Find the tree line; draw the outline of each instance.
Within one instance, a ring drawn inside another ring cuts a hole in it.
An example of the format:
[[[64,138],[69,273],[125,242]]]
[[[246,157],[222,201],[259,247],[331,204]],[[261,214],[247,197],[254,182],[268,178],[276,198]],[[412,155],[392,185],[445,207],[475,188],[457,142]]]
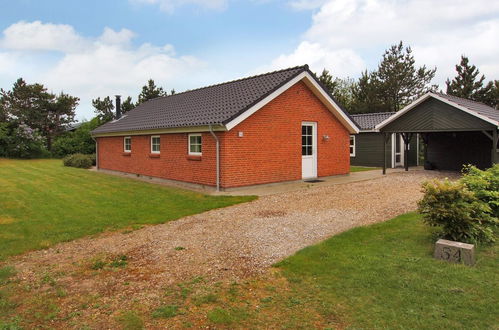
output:
[[[114,104],[109,96],[92,100],[95,116],[92,120],[83,123],[75,130],[68,130],[75,122],[76,109],[79,103],[79,98],[63,93],[55,94],[50,92],[40,83],[29,84],[20,77],[13,85],[11,90],[0,89],[0,157],[26,158],[47,157],[60,157],[74,153],[81,153],[88,154],[95,153],[95,143],[89,133],[97,127],[114,118]],[[142,103],[154,98],[168,95],[162,87],[156,86],[154,80],[149,79],[140,92],[135,103],[129,95],[121,104],[122,112],[127,112]],[[169,94],[175,94],[173,88]]]
[[[438,86],[431,84],[436,72],[436,68],[416,67],[414,56],[410,47],[404,47],[403,43],[399,42],[385,51],[376,70],[362,72],[360,77],[356,80],[349,78],[344,79],[335,77],[325,67],[318,78],[340,104],[351,113],[396,112],[412,102],[422,95],[429,91],[437,91]],[[495,108],[499,108],[499,80],[490,81],[486,82],[485,76],[480,74],[479,69],[474,65],[470,64],[468,57],[462,55],[460,61],[455,67],[457,74],[454,78],[446,80],[446,94],[452,95],[484,103]]]
[[[0,89],[0,157],[15,157],[22,158],[55,156],[59,157],[74,153],[95,153],[95,144],[90,134],[93,129],[115,117],[115,106],[110,96],[91,100],[96,115],[92,120],[83,123],[75,130],[68,131],[68,127],[75,122],[75,110],[79,103],[79,98],[64,93],[54,94],[41,84],[29,84],[20,77],[13,85],[11,90]],[[317,78],[340,104],[351,113],[385,112],[398,111],[428,91],[436,91],[438,87],[432,83],[437,69],[424,66],[416,66],[412,49],[399,42],[385,51],[378,66],[374,71],[363,71],[358,79],[334,77],[326,67]],[[446,93],[484,103],[499,108],[499,80],[487,81],[484,75],[480,75],[478,68],[470,63],[469,59],[463,55],[460,62],[455,66],[456,76],[446,81]],[[136,103],[129,95],[122,101],[121,110],[124,114],[149,99],[175,94],[173,89],[168,93],[150,78],[138,94]]]

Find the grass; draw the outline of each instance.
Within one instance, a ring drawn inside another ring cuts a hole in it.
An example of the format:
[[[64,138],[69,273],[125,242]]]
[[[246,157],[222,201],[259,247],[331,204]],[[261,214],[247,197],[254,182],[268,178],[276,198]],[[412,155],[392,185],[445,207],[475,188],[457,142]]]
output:
[[[365,171],[380,170],[380,168],[376,167],[372,167],[354,166],[350,166],[350,172],[360,172]]]
[[[40,327],[81,328],[91,322],[84,312],[90,309],[105,317],[109,317],[123,329],[160,328],[287,328],[298,329],[321,328],[373,329],[382,328],[435,329],[446,328],[497,329],[499,317],[495,311],[499,310],[498,259],[499,245],[479,247],[476,252],[477,264],[473,267],[453,264],[434,259],[432,255],[435,238],[433,230],[423,224],[419,215],[413,213],[400,216],[384,223],[353,229],[313,246],[308,247],[279,263],[263,275],[235,281],[212,282],[199,276],[157,289],[158,298],[149,302],[140,300],[137,296],[127,297],[134,302],[128,307],[109,307],[109,299],[114,297],[103,292],[99,295],[81,293],[77,295],[65,290],[64,284],[59,284],[56,274],[39,274],[43,291],[30,289],[15,279],[15,269],[8,267],[0,268],[0,329],[21,327],[30,328]],[[102,256],[103,269],[111,270],[113,261],[119,264],[120,272],[127,272],[127,265],[120,265],[126,256]],[[80,307],[64,310],[65,303]]]
[[[126,228],[138,228],[142,225],[164,223],[181,217],[254,199],[254,197],[212,196],[164,186],[63,166],[61,160],[14,160],[0,159],[0,186],[2,190],[0,197],[0,260],[31,250],[47,248],[57,243],[99,233],[108,230],[114,230]]]
[[[372,226],[353,229],[317,245],[306,248],[277,265],[289,281],[297,299],[316,309],[325,320],[339,320],[353,328],[495,328],[499,323],[499,315],[493,311],[499,310],[499,272],[498,245],[478,249],[477,264],[473,267],[447,263],[432,258],[433,244],[432,233],[422,222],[419,215],[413,213],[400,216],[390,221]]]

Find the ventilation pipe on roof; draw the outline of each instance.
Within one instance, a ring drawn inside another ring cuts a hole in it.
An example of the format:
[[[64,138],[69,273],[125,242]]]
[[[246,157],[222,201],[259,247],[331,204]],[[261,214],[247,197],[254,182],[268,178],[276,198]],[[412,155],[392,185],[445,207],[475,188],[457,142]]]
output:
[[[116,113],[115,118],[116,120],[121,118],[121,102],[120,95],[115,95],[116,99],[115,103]]]
[[[211,124],[210,123],[209,128],[211,134],[214,138],[216,142],[216,190],[217,192],[220,191],[220,155],[219,148],[220,150],[219,140],[215,133],[214,132]]]

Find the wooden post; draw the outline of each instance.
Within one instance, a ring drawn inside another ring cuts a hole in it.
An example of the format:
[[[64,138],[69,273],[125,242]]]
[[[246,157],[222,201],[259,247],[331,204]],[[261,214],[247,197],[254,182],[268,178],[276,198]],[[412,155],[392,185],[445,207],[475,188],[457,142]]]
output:
[[[408,171],[409,166],[408,161],[408,147],[413,135],[412,133],[401,133],[404,143],[404,163],[405,171]]]
[[[497,129],[495,129],[493,130],[492,139],[492,149],[491,160],[492,166],[497,163],[498,163],[497,154],[498,135],[498,133]]]
[[[383,164],[383,168],[382,172],[384,176],[386,173],[386,166],[387,168],[386,159],[386,147],[387,133],[383,133]]]

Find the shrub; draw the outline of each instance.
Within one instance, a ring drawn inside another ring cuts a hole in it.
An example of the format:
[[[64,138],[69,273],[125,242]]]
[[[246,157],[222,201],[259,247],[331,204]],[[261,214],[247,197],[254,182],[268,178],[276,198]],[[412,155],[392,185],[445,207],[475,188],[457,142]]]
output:
[[[8,123],[0,123],[0,157],[25,158],[27,159],[47,156],[47,151],[45,147],[45,140],[41,135],[38,130],[32,128],[22,123],[16,126]]]
[[[64,166],[68,166],[72,167],[83,168],[87,169],[91,167],[93,163],[92,157],[91,155],[77,154],[71,154],[73,155],[66,156],[63,160],[63,162]]]
[[[101,123],[97,117],[90,121],[82,123],[74,132],[67,132],[55,138],[55,140],[52,145],[52,152],[54,156],[61,157],[72,154],[77,153],[90,154],[95,153],[95,142],[91,136],[90,132],[101,124]]]
[[[423,220],[431,226],[441,227],[443,237],[452,240],[473,243],[486,242],[494,242],[494,230],[498,223],[497,212],[498,204],[498,193],[497,176],[498,165],[486,171],[482,171],[474,167],[467,167],[465,175],[458,182],[434,180],[423,184],[424,197],[418,204],[420,212],[423,216]]]

